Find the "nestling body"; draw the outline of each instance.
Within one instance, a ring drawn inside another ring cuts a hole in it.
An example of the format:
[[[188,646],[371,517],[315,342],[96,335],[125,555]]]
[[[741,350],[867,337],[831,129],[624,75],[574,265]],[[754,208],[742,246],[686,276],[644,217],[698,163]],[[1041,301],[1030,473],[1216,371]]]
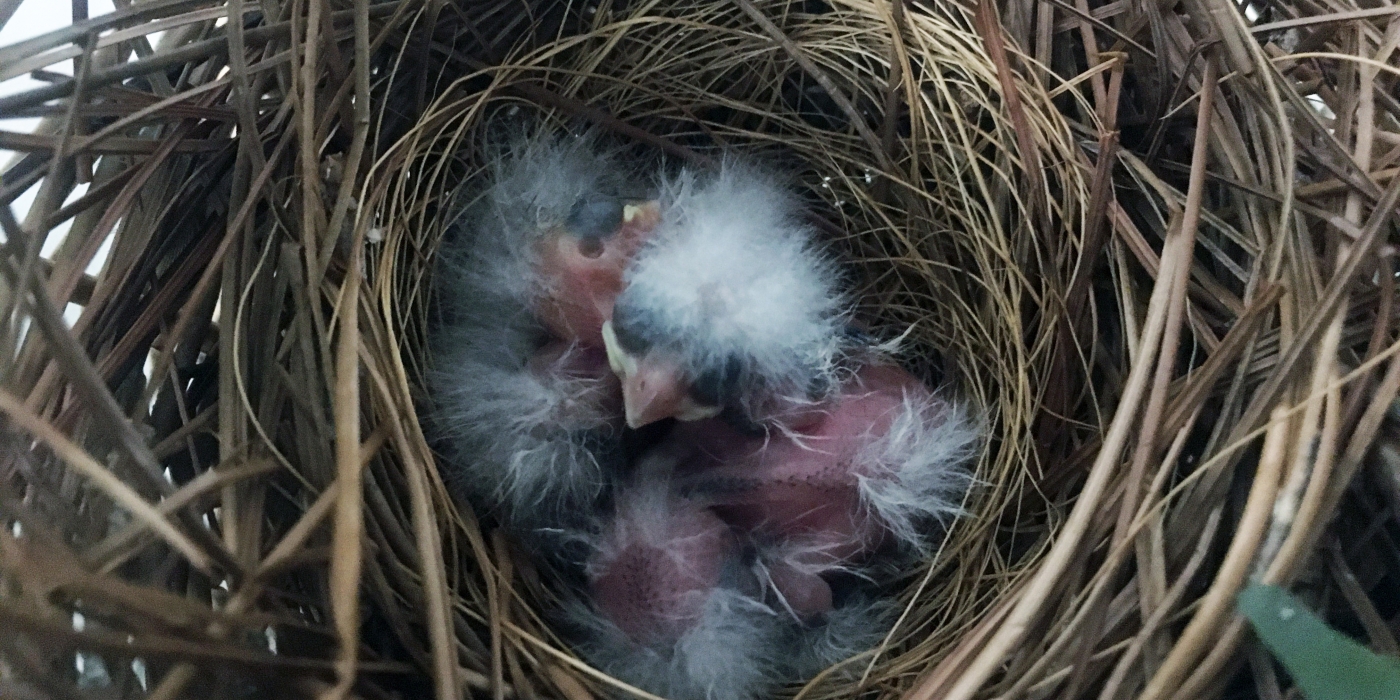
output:
[[[439,292],[447,321],[439,334],[436,424],[452,449],[444,476],[519,536],[548,531],[558,539],[536,553],[581,543],[587,554],[569,562],[582,582],[560,586],[576,645],[595,665],[627,682],[676,700],[752,700],[874,644],[887,628],[891,606],[872,574],[879,566],[928,552],[958,507],[969,481],[964,466],[977,436],[961,413],[851,330],[851,306],[838,269],[804,221],[799,202],[769,173],[730,159],[711,172],[686,171],[661,181],[658,200],[647,199],[619,163],[591,141],[538,137],[517,144],[499,157],[448,245]],[[648,444],[631,439],[645,425],[665,436]]]
[[[488,172],[461,196],[465,203],[440,252],[437,291],[444,322],[435,337],[433,427],[450,452],[444,476],[464,496],[518,532],[557,528],[579,522],[623,458],[619,453],[623,418],[620,383],[607,365],[600,329],[610,316],[627,264],[658,221],[658,205],[636,195],[643,188],[596,139],[538,133],[503,146],[485,145],[496,154]]]

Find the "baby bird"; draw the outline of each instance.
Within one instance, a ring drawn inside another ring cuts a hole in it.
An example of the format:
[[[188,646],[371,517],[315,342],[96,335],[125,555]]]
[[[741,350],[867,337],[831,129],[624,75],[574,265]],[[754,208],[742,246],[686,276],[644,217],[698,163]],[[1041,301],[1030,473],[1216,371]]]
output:
[[[827,667],[876,645],[887,631],[895,608],[887,599],[860,593],[833,607],[828,590],[825,608],[799,617],[791,613],[794,590],[773,591],[770,563],[784,555],[732,527],[699,501],[679,496],[668,473],[683,454],[674,452],[672,443],[652,451],[643,458],[639,478],[618,492],[615,516],[602,528],[587,567],[589,605],[575,599],[565,608],[580,651],[598,668],[627,683],[673,700],[750,700],[770,696],[780,684],[804,680]]]
[[[536,305],[540,320],[555,337],[593,347],[603,348],[602,326],[611,319],[614,303],[622,289],[624,270],[659,220],[659,205],[656,201],[629,202],[614,195],[589,192],[576,199],[563,225],[547,233],[536,245],[537,260],[533,270],[539,281],[542,294]]]
[[[617,459],[622,417],[620,387],[609,367],[601,332],[622,285],[623,269],[659,220],[657,204],[636,195],[639,188],[618,161],[593,139],[539,133],[487,154],[488,170],[479,180],[486,184],[461,196],[465,202],[440,250],[435,287],[443,322],[434,337],[434,371],[431,378],[435,406],[431,425],[449,449],[444,477],[456,490],[518,529],[555,526],[554,517],[591,502],[602,489],[604,471]]]
[[[918,379],[889,362],[863,365],[803,426],[748,437],[721,420],[708,420],[678,425],[661,448],[677,456],[677,489],[687,497],[709,506],[724,522],[758,540],[768,581],[784,607],[801,619],[811,619],[833,610],[832,574],[858,569],[882,549],[927,554],[941,529],[960,509],[960,500],[970,480],[965,465],[978,436],[960,410],[933,395]]]
[[[643,480],[619,493],[615,517],[603,529],[586,571],[592,605],[576,601],[567,611],[580,651],[598,668],[627,683],[673,700],[749,700],[767,695],[788,676],[784,652],[790,648],[795,628],[761,599],[761,589],[745,560],[740,538],[709,510],[673,495],[664,479]]]
[[[846,304],[838,289],[837,267],[815,246],[813,230],[800,219],[800,203],[764,172],[728,159],[713,173],[684,172],[662,186],[661,221],[626,273],[624,289],[602,331],[611,365],[621,378],[626,420],[633,429],[669,417],[690,421],[719,416],[748,432],[758,432],[767,424],[799,419],[802,410],[830,393],[845,343]]]
[[[613,304],[622,287],[624,269],[659,222],[659,202],[636,195],[642,189],[628,171],[591,135],[572,137],[543,133],[515,140],[505,152],[488,155],[491,164],[484,178],[489,184],[463,209],[458,228],[466,229],[443,254],[449,255],[452,277],[442,289],[455,295],[454,305],[492,317],[500,311],[500,299],[526,307],[555,339],[602,347],[601,326],[611,317]],[[489,301],[461,298],[467,291],[487,294]]]

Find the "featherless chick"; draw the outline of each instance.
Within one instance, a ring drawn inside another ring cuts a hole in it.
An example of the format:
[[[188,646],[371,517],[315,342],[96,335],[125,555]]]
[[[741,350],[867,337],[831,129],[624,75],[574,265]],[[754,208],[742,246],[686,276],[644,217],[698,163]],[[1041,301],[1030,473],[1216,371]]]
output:
[[[676,455],[676,489],[689,499],[707,505],[723,521],[758,542],[764,576],[784,608],[803,620],[817,618],[834,610],[831,580],[844,572],[858,572],[881,553],[927,554],[960,508],[961,498],[970,481],[966,465],[978,436],[959,408],[935,396],[918,379],[891,363],[873,363],[859,368],[804,424],[759,436],[746,436],[721,420],[708,420],[679,425],[657,449]]]
[[[586,596],[566,606],[568,623],[580,651],[599,668],[625,682],[674,700],[749,700],[769,696],[779,685],[808,679],[821,670],[878,644],[892,622],[895,605],[874,586],[856,586],[834,605],[831,591],[818,575],[833,572],[831,559],[804,561],[782,570],[797,551],[812,552],[812,542],[788,542],[769,530],[763,537],[725,521],[709,497],[691,498],[681,493],[688,480],[674,470],[698,468],[696,446],[673,439],[662,442],[642,457],[632,480],[618,491],[613,516],[599,531],[588,566]],[[724,425],[712,418],[692,424],[696,429]],[[846,539],[839,535],[827,535],[828,542]]]
[[[672,700],[749,700],[768,694],[789,677],[785,654],[794,638],[792,622],[763,600],[763,591],[753,571],[742,539],[711,511],[674,495],[664,477],[642,479],[617,493],[615,514],[601,529],[587,567],[587,600],[576,600],[566,607],[569,628],[574,632],[577,647],[591,663],[620,680]]]

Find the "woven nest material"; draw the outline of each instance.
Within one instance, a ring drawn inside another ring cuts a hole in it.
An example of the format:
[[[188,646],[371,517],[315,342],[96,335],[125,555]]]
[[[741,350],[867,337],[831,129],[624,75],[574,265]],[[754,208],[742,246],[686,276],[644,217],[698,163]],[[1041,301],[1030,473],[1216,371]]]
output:
[[[1400,151],[1395,12],[1342,5],[1127,4],[729,1],[589,4],[154,0],[0,48],[0,81],[34,73],[41,81],[0,97],[0,114],[41,118],[33,134],[0,130],[0,147],[17,150],[0,183],[1,413],[0,696],[31,698],[237,696],[583,698],[627,691],[581,662],[551,631],[534,569],[448,495],[421,427],[433,260],[453,188],[477,172],[487,118],[509,110],[565,128],[595,127],[636,148],[702,164],[721,148],[766,154],[792,173],[831,244],[855,263],[864,318],[887,337],[908,332],[901,361],[976,405],[988,433],[968,511],[937,555],[903,580],[903,615],[885,643],[790,691],[803,697],[1022,698],[1280,696],[1288,684],[1248,638],[1232,600],[1249,579],[1294,586],[1336,625],[1393,654],[1400,601],[1400,450],[1389,410],[1400,388],[1394,270]]]

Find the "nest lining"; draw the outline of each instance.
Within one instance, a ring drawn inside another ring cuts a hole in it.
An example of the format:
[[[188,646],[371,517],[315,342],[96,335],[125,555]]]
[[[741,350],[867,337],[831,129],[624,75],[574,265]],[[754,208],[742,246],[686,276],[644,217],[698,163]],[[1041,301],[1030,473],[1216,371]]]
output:
[[[677,158],[702,158],[713,145],[779,154],[801,182],[836,244],[858,263],[866,317],[892,335],[911,328],[906,361],[927,377],[937,368],[984,412],[993,438],[977,469],[984,488],[933,564],[908,574],[903,618],[889,643],[798,691],[804,698],[866,694],[964,698],[975,687],[1008,696],[1198,697],[1232,677],[1266,697],[1279,681],[1266,664],[1238,673],[1243,629],[1226,605],[1246,573],[1316,591],[1323,610],[1384,648],[1400,564],[1383,543],[1394,536],[1394,429],[1384,411],[1396,394],[1392,258],[1393,181],[1395,115],[1384,92],[1396,59],[1383,16],[1312,17],[1313,9],[1260,7],[1251,21],[1193,2],[1155,14],[1103,6],[1090,17],[1039,5],[738,2],[565,5],[296,4],[132,6],[0,53],[0,65],[40,66],[76,58],[79,78],[0,98],[0,112],[46,115],[39,137],[3,142],[29,151],[6,169],[0,201],[43,183],[25,223],[4,219],[5,348],[6,481],[0,615],[18,632],[0,640],[1,681],[66,696],[113,688],[132,697],[237,689],[273,694],[382,696],[386,689],[580,697],[612,686],[573,658],[538,616],[531,570],[450,503],[414,415],[424,362],[428,279],[445,191],[477,168],[469,149],[487,112],[513,103],[569,126],[580,119]],[[151,54],[111,30],[169,28]],[[67,217],[74,223],[50,260],[37,255],[44,238]],[[82,272],[107,240],[112,251],[94,278]],[[75,181],[90,178],[90,196],[63,205]],[[69,331],[59,316],[70,300],[84,307]]]
[[[853,658],[851,666],[808,691],[822,697],[849,694],[865,672],[876,679],[918,640],[927,649],[943,646],[978,612],[1010,565],[1007,545],[991,527],[1010,502],[1021,497],[1030,449],[1026,404],[1034,402],[1034,377],[1045,371],[1047,343],[1027,351],[1015,322],[1035,314],[1034,299],[1056,293],[1003,263],[1008,255],[1048,261],[1056,254],[1020,240],[1037,224],[1054,227],[1067,241],[1075,241],[1088,190],[1067,125],[1046,101],[1031,105],[1038,141],[1046,146],[1042,199],[1050,205],[1035,218],[1020,183],[1012,127],[1000,114],[994,74],[975,36],[933,16],[911,15],[911,35],[927,51],[909,59],[921,106],[903,118],[889,150],[840,125],[840,107],[801,103],[792,86],[814,87],[801,66],[734,8],[696,7],[641,8],[598,22],[594,30],[521,54],[451,85],[387,159],[384,220],[405,222],[392,228],[380,258],[398,274],[397,292],[419,283],[444,228],[448,193],[483,167],[475,150],[495,114],[511,109],[523,121],[552,118],[558,129],[578,128],[579,114],[566,108],[547,111],[519,95],[543,88],[565,103],[593,105],[652,136],[638,145],[645,151],[670,150],[683,159],[705,163],[721,148],[753,152],[784,165],[825,220],[828,241],[858,263],[863,314],[880,333],[906,336],[902,359],[928,376],[937,373],[973,398],[994,430],[994,445],[977,468],[983,483],[967,517],[928,568],[908,573],[906,601],[918,598],[881,652]],[[890,43],[885,26],[856,7],[837,5],[823,15],[792,14],[785,19],[819,71],[857,89],[849,99],[868,118],[883,103]],[[402,296],[393,317],[407,319],[411,375],[427,365],[428,299]],[[732,59],[715,68],[718,56],[744,56],[740,80]]]

